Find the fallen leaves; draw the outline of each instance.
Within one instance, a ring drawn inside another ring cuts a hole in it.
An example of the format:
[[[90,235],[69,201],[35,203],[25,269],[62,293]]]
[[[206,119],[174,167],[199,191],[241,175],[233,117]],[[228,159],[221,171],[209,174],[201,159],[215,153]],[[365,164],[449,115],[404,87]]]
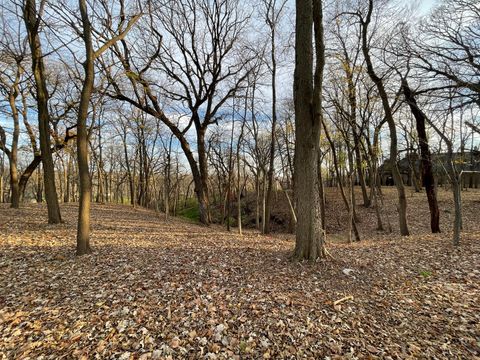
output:
[[[465,358],[480,356],[480,271],[479,266],[480,234],[473,230],[465,234],[461,249],[452,249],[448,235],[413,237],[406,239],[381,237],[358,244],[331,244],[330,249],[337,260],[308,265],[289,262],[288,256],[293,246],[291,237],[264,237],[248,230],[243,238],[216,227],[205,228],[173,219],[166,223],[150,211],[120,206],[94,206],[92,241],[95,251],[92,256],[77,258],[73,257],[76,209],[74,205],[63,205],[65,224],[54,226],[44,224],[44,207],[30,206],[15,212],[13,219],[0,230],[0,358],[64,358],[167,359],[190,358],[222,359],[259,358],[268,359],[291,358],[406,358],[410,357]],[[0,217],[12,214],[10,209],[0,207]]]

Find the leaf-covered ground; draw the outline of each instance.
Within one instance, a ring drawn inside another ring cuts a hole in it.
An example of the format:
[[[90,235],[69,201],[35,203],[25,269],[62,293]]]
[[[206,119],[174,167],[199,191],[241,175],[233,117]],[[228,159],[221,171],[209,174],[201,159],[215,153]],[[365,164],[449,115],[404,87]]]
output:
[[[291,263],[288,258],[294,244],[291,236],[267,237],[251,232],[242,237],[215,226],[207,228],[176,219],[167,222],[153,212],[124,206],[98,205],[93,206],[93,256],[74,257],[76,205],[62,206],[65,224],[52,226],[45,223],[45,207],[27,204],[24,209],[13,211],[3,204],[0,208],[0,359],[179,359],[184,358],[233,359],[366,358],[370,359],[441,358],[475,359],[480,357],[480,227],[469,223],[459,249],[451,247],[449,233],[401,238],[395,235],[377,235],[358,244],[333,243],[328,246],[335,259],[313,264]]]

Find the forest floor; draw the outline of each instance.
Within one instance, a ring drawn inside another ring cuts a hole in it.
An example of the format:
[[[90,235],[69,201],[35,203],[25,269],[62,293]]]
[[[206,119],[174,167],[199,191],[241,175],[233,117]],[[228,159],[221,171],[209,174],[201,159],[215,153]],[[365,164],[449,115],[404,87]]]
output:
[[[0,359],[175,359],[182,358],[235,359],[328,358],[332,359],[421,358],[480,359],[480,191],[463,192],[465,221],[461,247],[451,246],[449,193],[440,194],[443,234],[428,235],[428,212],[424,195],[416,194],[409,197],[409,218],[413,235],[404,239],[397,235],[394,212],[389,214],[394,231],[390,234],[375,232],[375,213],[361,209],[363,242],[352,244],[332,240],[327,246],[334,258],[313,264],[290,262],[289,257],[294,245],[293,236],[263,236],[249,229],[244,236],[227,232],[218,226],[204,227],[179,219],[166,220],[152,211],[116,205],[94,205],[92,211],[92,243],[95,254],[78,258],[74,257],[76,204],[62,205],[65,224],[46,225],[46,210],[43,205],[29,204],[18,210],[10,210],[5,203],[0,206]]]

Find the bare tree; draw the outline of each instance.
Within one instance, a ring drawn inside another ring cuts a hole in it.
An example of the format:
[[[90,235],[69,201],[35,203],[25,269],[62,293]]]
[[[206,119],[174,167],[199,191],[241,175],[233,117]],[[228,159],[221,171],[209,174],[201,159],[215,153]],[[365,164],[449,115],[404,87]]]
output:
[[[424,72],[430,81],[436,80],[437,86],[430,85],[424,92],[438,91],[444,89],[455,89],[455,98],[460,100],[464,106],[474,102],[480,107],[480,85],[478,81],[480,74],[480,45],[478,41],[480,22],[480,8],[477,0],[443,0],[430,16],[420,24],[416,35],[409,38],[412,52],[416,60],[411,66]]]
[[[148,20],[142,29],[148,36],[146,49],[152,51],[145,54],[145,47],[139,50],[138,38],[136,46],[123,41],[121,46],[115,46],[113,50],[115,57],[119,59],[127,75],[131,89],[127,93],[110,72],[110,81],[114,84],[115,93],[113,97],[131,104],[162,121],[178,139],[192,171],[200,213],[200,221],[205,224],[210,224],[207,149],[205,140],[208,127],[222,119],[222,106],[240,91],[251,69],[250,63],[255,58],[241,44],[240,40],[249,18],[240,10],[238,0],[216,0],[212,2],[199,2],[191,0],[174,1],[170,0],[159,4],[156,11],[150,8]],[[179,126],[171,118],[173,114],[167,115],[159,97],[158,91],[184,109],[188,109],[189,121],[185,126]],[[197,158],[186,134],[193,125],[195,132]],[[165,83],[159,85],[151,78],[160,75],[165,76]],[[138,52],[142,53],[143,63],[137,62],[138,56],[133,55]],[[160,73],[155,73],[154,68],[160,69]],[[165,40],[161,32],[166,34]]]
[[[0,125],[0,148],[6,155],[9,161],[10,177],[10,200],[12,208],[19,208],[21,191],[20,193],[18,167],[18,152],[20,132],[20,113],[25,115],[27,111],[26,109],[19,110],[18,98],[21,97],[24,101],[27,84],[26,85],[27,78],[25,75],[25,64],[27,45],[21,37],[19,28],[16,30],[16,34],[12,34],[7,31],[6,19],[1,18],[4,32],[3,38],[0,42],[0,50],[1,54],[0,61],[0,91],[7,101],[10,109],[9,115],[12,117],[13,123],[12,139],[10,147],[7,146],[6,135],[5,129]],[[18,41],[13,40],[18,37]],[[20,102],[25,105],[25,101]]]
[[[367,192],[366,183],[362,164],[363,160],[361,150],[361,144],[363,132],[366,125],[365,122],[358,121],[358,96],[357,92],[358,84],[364,74],[361,44],[361,32],[356,28],[349,26],[344,26],[338,17],[335,22],[335,27],[332,31],[335,38],[338,44],[338,49],[334,50],[333,57],[338,59],[338,67],[333,68],[333,73],[331,79],[335,86],[339,88],[335,94],[346,98],[346,105],[343,104],[343,99],[339,99],[338,96],[330,97],[340,115],[347,122],[349,129],[343,132],[344,136],[348,133],[352,140],[347,143],[352,149],[353,153],[348,152],[352,158],[355,157],[355,165],[358,178],[361,187],[363,199],[363,206],[370,207],[371,202]],[[338,76],[343,72],[345,76]]]
[[[271,74],[272,107],[271,116],[272,125],[271,130],[270,155],[268,173],[268,183],[266,197],[265,216],[264,226],[262,230],[267,235],[270,231],[270,218],[272,203],[272,197],[274,181],[275,163],[276,130],[277,126],[277,45],[277,35],[279,23],[280,21],[287,3],[287,0],[262,0],[262,5],[265,7],[264,12],[264,18],[269,29],[270,45],[270,62],[266,62]]]
[[[462,227],[462,213],[461,190],[461,180],[462,172],[458,170],[455,164],[454,143],[454,139],[450,138],[449,137],[444,130],[448,121],[451,120],[452,126],[455,121],[455,112],[452,105],[455,95],[452,94],[450,101],[450,109],[444,116],[440,115],[440,121],[444,124],[437,126],[433,120],[425,116],[425,119],[432,127],[441,139],[443,140],[447,147],[446,165],[447,169],[447,173],[452,186],[455,211],[453,230],[453,243],[456,247],[460,244],[460,240]],[[460,108],[460,112],[464,111]]]
[[[32,71],[36,86],[36,96],[38,116],[41,157],[44,173],[44,183],[48,212],[48,222],[54,224],[62,222],[56,188],[55,181],[55,172],[51,148],[50,131],[50,113],[48,105],[49,94],[48,93],[44,60],[40,35],[42,23],[42,16],[46,1],[41,0],[37,11],[36,0],[25,0],[22,7],[23,14],[28,36],[31,53],[32,67]]]
[[[431,219],[430,224],[432,233],[440,233],[440,214],[436,195],[435,182],[433,171],[431,155],[426,130],[426,115],[418,106],[414,93],[410,87],[406,78],[402,78],[402,86],[405,99],[416,121],[416,128],[419,140],[419,143],[421,158],[422,177],[428,201]]]
[[[367,68],[367,73],[375,85],[382,102],[384,112],[386,121],[389,127],[390,137],[390,165],[392,169],[392,173],[398,195],[398,207],[400,231],[401,235],[405,236],[409,235],[407,220],[407,203],[403,181],[398,167],[397,160],[398,151],[397,144],[397,135],[396,126],[389,97],[386,91],[384,83],[382,79],[375,70],[370,52],[370,43],[371,37],[369,33],[369,25],[371,24],[374,7],[374,0],[369,0],[368,3],[367,13],[363,16],[360,12],[356,13],[360,20],[362,35],[362,50],[365,60]]]
[[[125,16],[122,12],[122,19],[117,29],[117,33],[111,38],[106,41],[95,51],[94,47],[92,33],[92,26],[88,11],[86,0],[79,0],[79,5],[82,29],[81,36],[85,46],[84,77],[78,112],[77,123],[77,157],[79,177],[79,207],[77,233],[77,245],[76,254],[79,256],[91,253],[90,241],[90,220],[91,190],[91,182],[88,161],[88,134],[87,121],[90,102],[92,95],[95,79],[95,59],[99,58],[106,50],[117,42],[123,39],[141,15],[136,15],[128,21],[125,20]],[[123,1],[120,1],[121,11],[123,11]]]
[[[321,221],[321,212],[319,188],[318,163],[319,147],[322,113],[322,89],[325,47],[323,36],[323,12],[321,0],[298,0],[296,4],[296,29],[295,50],[296,64],[294,78],[295,116],[295,131],[296,135],[295,154],[295,189],[297,216],[296,242],[294,254],[295,259],[314,261],[325,255],[324,238]],[[314,60],[312,42],[315,42],[315,70],[313,75]],[[311,35],[314,27],[315,37]]]

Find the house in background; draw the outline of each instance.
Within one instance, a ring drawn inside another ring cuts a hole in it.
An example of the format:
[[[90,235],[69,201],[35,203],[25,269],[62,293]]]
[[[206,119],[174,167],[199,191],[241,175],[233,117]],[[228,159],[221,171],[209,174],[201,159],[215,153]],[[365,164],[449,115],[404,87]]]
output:
[[[475,171],[478,173],[466,173],[462,175],[463,185],[464,188],[478,188],[480,184],[480,152],[476,147],[473,151],[463,152],[459,152],[452,154],[457,171]],[[414,153],[403,158],[397,162],[404,184],[408,186],[416,186],[415,181],[418,188],[423,183],[421,176],[421,162],[418,154]],[[435,179],[438,186],[445,186],[449,184],[449,178],[447,172],[447,153],[440,153],[436,154],[432,154],[432,159]],[[381,185],[386,186],[391,186],[395,185],[394,183],[390,161],[386,160],[379,168],[379,173]]]

